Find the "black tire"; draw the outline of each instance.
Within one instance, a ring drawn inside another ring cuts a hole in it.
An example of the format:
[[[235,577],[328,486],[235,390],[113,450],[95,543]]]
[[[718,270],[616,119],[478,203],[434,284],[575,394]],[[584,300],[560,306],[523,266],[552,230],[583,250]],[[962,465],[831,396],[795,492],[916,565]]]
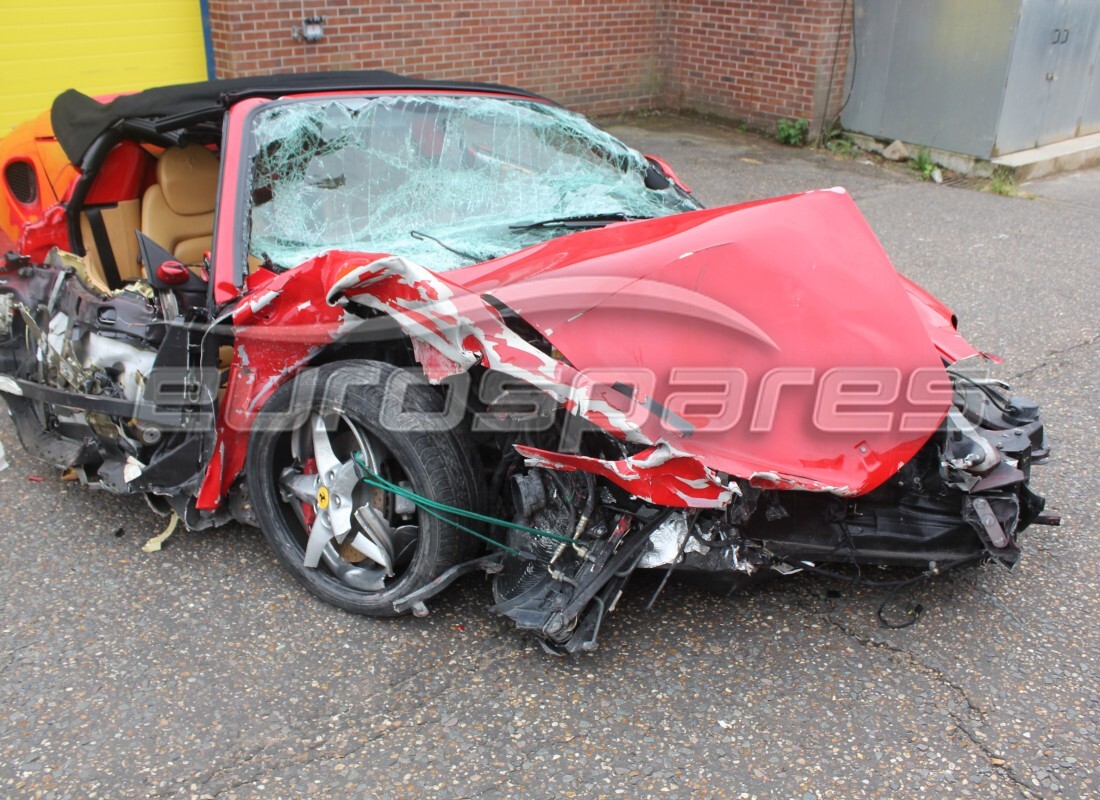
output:
[[[414,520],[418,531],[399,526],[394,496],[358,483],[344,495],[354,508],[372,508],[390,529],[393,576],[383,577],[382,562],[365,559],[367,574],[332,560],[334,553],[352,560],[361,554],[331,538],[316,568],[305,564],[311,526],[305,494],[309,478],[324,484],[319,468],[309,471],[310,458],[302,458],[313,445],[312,460],[339,464],[346,479],[350,447],[361,453],[364,439],[379,472],[394,483],[405,483],[415,492],[451,506],[478,510],[484,486],[480,460],[464,426],[445,430],[409,430],[396,422],[397,414],[424,413],[438,416],[444,406],[440,391],[426,383],[423,378],[384,363],[356,359],[305,371],[274,394],[258,417],[250,440],[246,471],[249,493],[265,538],[280,561],[299,582],[320,599],[353,613],[382,617],[398,616],[394,601],[422,587],[478,550],[479,540],[419,509],[404,518]],[[331,506],[335,515],[338,492],[323,487],[313,507],[315,519]],[[351,536],[367,532],[353,515]],[[318,418],[329,433],[319,441]],[[364,581],[380,580],[380,585],[363,588]],[[336,456],[337,462],[319,457],[325,453]],[[348,574],[360,575],[350,586]],[[316,535],[322,541],[326,527]]]

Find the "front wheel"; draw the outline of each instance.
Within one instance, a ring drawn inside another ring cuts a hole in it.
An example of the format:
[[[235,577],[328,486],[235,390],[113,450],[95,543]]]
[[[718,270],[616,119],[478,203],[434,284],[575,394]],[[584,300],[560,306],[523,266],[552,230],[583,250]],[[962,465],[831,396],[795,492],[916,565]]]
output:
[[[369,361],[347,361],[307,371],[279,389],[264,407],[249,441],[247,484],[262,531],[277,557],[298,581],[319,598],[351,612],[375,616],[397,616],[393,602],[421,588],[469,554],[476,540],[453,526],[418,509],[409,501],[363,483],[358,469],[364,467],[387,480],[442,503],[472,510],[479,503],[482,474],[476,451],[463,429],[443,424],[440,393],[425,382],[391,365]]]

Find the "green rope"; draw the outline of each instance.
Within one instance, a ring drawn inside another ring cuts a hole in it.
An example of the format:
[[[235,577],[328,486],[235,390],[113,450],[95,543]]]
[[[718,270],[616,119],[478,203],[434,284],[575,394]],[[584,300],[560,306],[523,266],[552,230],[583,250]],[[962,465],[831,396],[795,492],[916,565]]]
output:
[[[574,543],[572,538],[449,505],[421,495],[411,490],[393,483],[369,470],[364,461],[360,452],[356,452],[353,457],[358,468],[361,480],[368,485],[389,492],[407,499],[426,512],[435,517],[495,546],[503,549],[515,555],[522,555],[519,551],[477,532],[445,515],[453,515],[494,525],[518,530],[533,535],[565,543]]]
[[[523,556],[521,552],[490,537],[480,533],[464,525],[456,520],[450,519],[444,515],[430,508],[421,506],[423,511],[438,519],[482,540],[495,547],[502,549],[515,556]],[[375,485],[365,478],[364,481],[369,485]],[[415,503],[417,502],[412,498],[408,498]],[[375,488],[384,488],[378,486]]]

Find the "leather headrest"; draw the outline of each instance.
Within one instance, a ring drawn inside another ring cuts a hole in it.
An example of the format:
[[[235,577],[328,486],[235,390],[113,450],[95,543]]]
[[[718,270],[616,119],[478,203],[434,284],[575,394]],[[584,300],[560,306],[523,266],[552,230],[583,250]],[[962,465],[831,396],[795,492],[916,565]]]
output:
[[[218,159],[205,147],[193,144],[183,148],[170,147],[160,157],[157,164],[157,179],[167,205],[175,214],[187,216],[209,213],[215,209],[219,167]]]

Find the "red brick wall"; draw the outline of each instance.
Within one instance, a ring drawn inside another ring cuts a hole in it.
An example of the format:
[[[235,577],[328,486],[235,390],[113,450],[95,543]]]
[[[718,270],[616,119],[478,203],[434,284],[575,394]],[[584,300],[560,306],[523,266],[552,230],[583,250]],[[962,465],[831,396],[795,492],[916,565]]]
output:
[[[819,118],[831,80],[831,114],[841,105],[851,0],[478,0],[457,0],[354,3],[338,0],[209,0],[215,61],[219,78],[284,71],[374,68],[433,78],[490,81],[522,86],[592,115],[653,108],[691,109],[769,126],[779,117]],[[292,41],[291,30],[302,23],[303,10],[328,17],[323,41],[314,45]],[[832,63],[838,34],[842,37],[835,67]]]
[[[662,87],[658,50],[661,0],[466,0],[351,3],[341,0],[255,0],[209,0],[217,76],[230,77],[284,71],[347,69],[381,69],[430,78],[500,82],[539,92],[586,113],[610,113],[654,106]],[[303,10],[327,17],[324,40],[313,45],[291,40],[292,28],[301,24]]]
[[[779,117],[807,118],[818,125],[828,96],[829,116],[836,115],[843,101],[844,79],[850,33],[852,0],[670,0],[667,11],[668,40],[673,48],[662,99],[663,105],[729,116],[770,128]]]

